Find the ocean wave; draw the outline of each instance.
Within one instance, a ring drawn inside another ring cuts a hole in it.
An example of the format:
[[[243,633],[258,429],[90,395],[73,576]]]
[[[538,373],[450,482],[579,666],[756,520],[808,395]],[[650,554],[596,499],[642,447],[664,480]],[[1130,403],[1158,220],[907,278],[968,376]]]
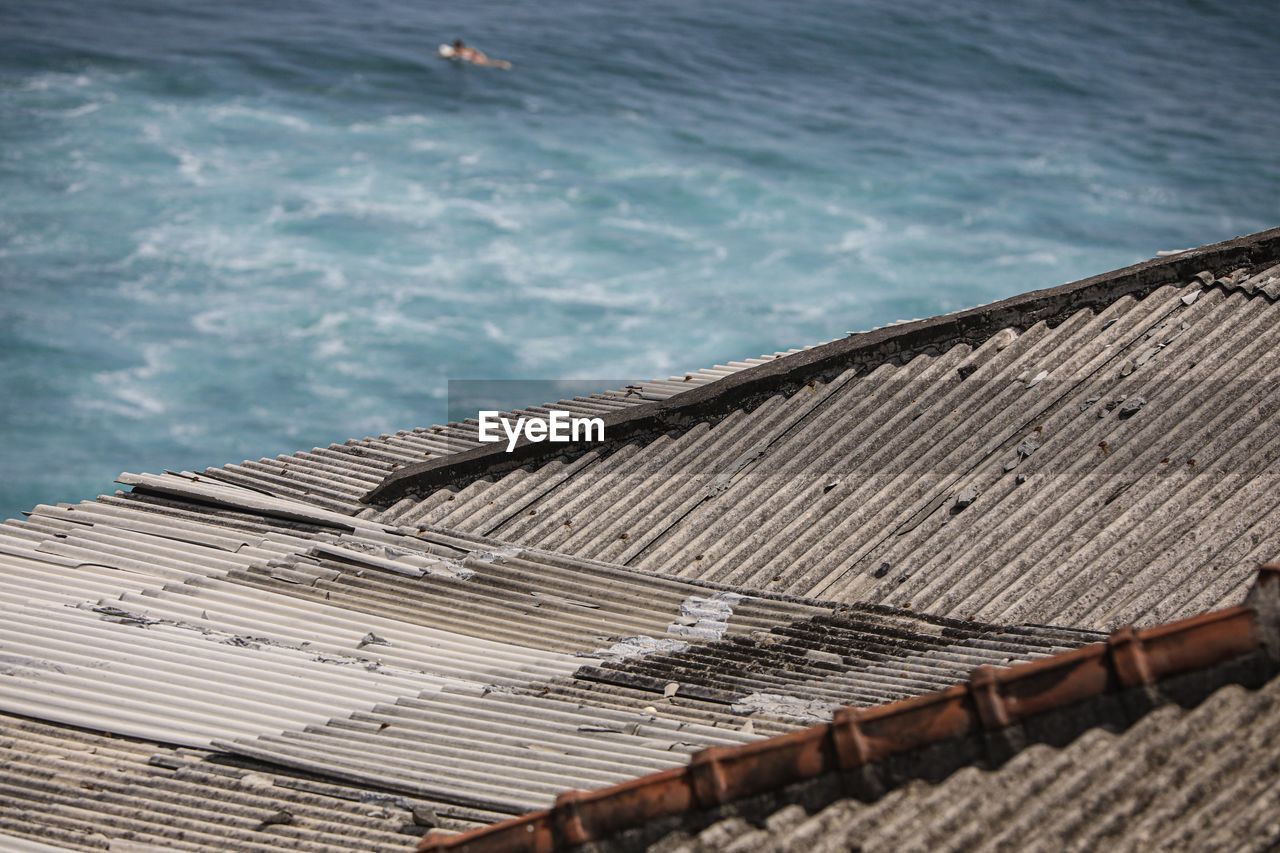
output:
[[[32,75],[22,80],[18,87],[20,91],[35,92],[45,92],[61,89],[81,89],[94,84],[94,78],[88,74],[73,72],[61,72],[51,71]]]
[[[52,114],[59,118],[68,119],[73,119],[82,117],[99,111],[103,105],[101,102],[89,102],[78,107],[72,108],[62,111],[56,111]]]
[[[1043,250],[1011,254],[1004,254],[996,256],[991,260],[991,264],[996,267],[1004,267],[1021,266],[1030,264],[1041,265],[1055,265],[1060,263],[1059,255],[1052,251]]]
[[[359,133],[375,132],[407,127],[429,127],[434,125],[433,121],[424,115],[418,114],[407,114],[386,116],[372,121],[360,121],[352,123],[347,127],[352,131]]]

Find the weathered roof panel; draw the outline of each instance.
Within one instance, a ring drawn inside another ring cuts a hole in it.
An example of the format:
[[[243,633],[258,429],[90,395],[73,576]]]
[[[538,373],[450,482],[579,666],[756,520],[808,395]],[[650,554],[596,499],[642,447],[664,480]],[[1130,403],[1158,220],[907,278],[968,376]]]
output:
[[[260,490],[266,494],[300,500],[331,511],[354,514],[366,509],[360,498],[392,473],[407,466],[481,447],[477,436],[478,420],[471,419],[359,439],[301,452],[207,469],[201,474],[208,479]],[[508,412],[512,416],[538,418],[553,409],[586,416],[608,414],[667,399],[693,388],[713,382],[731,374],[801,351],[793,349],[661,379]]]
[[[1255,564],[1280,552],[1280,364],[1277,360],[1279,230],[976,309],[554,405],[620,426],[602,445],[498,453],[477,446],[472,420],[203,471],[121,476],[132,492],[77,505],[44,506],[0,526],[0,744],[20,781],[0,784],[0,838],[256,848],[395,843],[434,823],[457,830],[550,804],[562,789],[606,786],[652,770],[681,776],[691,754],[804,735],[806,723],[955,684],[973,667],[1032,661],[1098,639],[1097,628],[1173,618],[1241,600]]]
[[[924,849],[941,851],[1102,849],[1131,851],[1228,849],[1266,851],[1280,845],[1280,786],[1275,786],[1280,732],[1280,679],[1255,692],[1238,686],[1225,687],[1192,711],[1171,705],[1154,712],[1124,733],[1095,728],[1060,751],[1044,744],[1030,747],[995,772],[974,767],[961,770],[939,785],[918,783],[895,790],[873,804],[845,798],[809,815],[801,805],[784,805],[768,815],[725,818],[698,832],[677,831],[647,847],[654,853],[698,853],[725,850],[783,853]]]
[[[0,713],[0,764],[5,770],[0,786],[0,848],[7,850],[66,849],[200,849],[405,850],[428,828],[467,829],[493,817],[395,794],[337,784],[225,755],[91,732]]]
[[[926,320],[896,323],[791,354],[659,402],[606,417],[606,441],[558,445],[524,441],[511,452],[495,447],[475,447],[447,458],[426,461],[393,473],[367,499],[382,506],[414,493],[423,497],[438,487],[462,485],[478,477],[500,475],[524,466],[598,450],[651,439],[662,433],[721,418],[734,409],[750,409],[771,396],[794,393],[810,383],[830,381],[850,369],[869,370],[886,363],[902,362],[922,353],[941,352],[963,344],[977,346],[1004,328],[1028,328],[1039,322],[1056,325],[1080,310],[1097,311],[1127,296],[1139,300],[1159,287],[1192,279],[1201,287],[1231,287],[1274,264],[1280,255],[1280,228],[1173,254],[1086,279]]]
[[[0,684],[0,711],[157,742],[188,745],[486,815],[514,814],[549,803],[564,787],[596,787],[685,762],[699,748],[748,742],[828,713],[833,699],[912,694],[963,676],[965,662],[1031,658],[1092,639],[1086,632],[949,623],[882,608],[836,609],[831,604],[728,589],[441,530],[412,530],[210,480],[202,475],[125,476],[136,492],[77,505],[38,506],[27,520],[0,525],[0,640],[6,677]],[[738,637],[736,661],[759,675],[735,682],[714,672],[719,644]],[[628,664],[651,673],[669,671],[668,680],[610,690]],[[834,630],[864,639],[859,653],[835,654]],[[786,684],[784,698],[760,701],[759,688]]]
[[[1002,330],[974,348],[966,344],[860,375],[856,370],[675,434],[471,484],[457,493],[440,491],[420,504],[402,502],[376,518],[452,528],[672,575],[840,600],[882,603],[995,622],[1050,621],[1100,629],[1132,621],[1148,624],[1240,600],[1254,565],[1280,554],[1280,359],[1280,303],[1197,283],[1074,313],[1058,325]]]
[[[999,666],[1049,655],[1104,638],[1095,632],[1025,626],[1008,628],[946,620],[928,620],[882,609],[846,606],[774,628],[694,646],[585,667],[576,672],[576,679],[658,692],[671,683],[679,684],[680,694],[721,702],[744,714],[759,710],[797,720],[829,719],[832,708],[849,705],[870,706],[924,693],[963,681],[976,666]]]
[[[659,773],[597,791],[566,791],[552,808],[456,837],[433,832],[420,849],[474,853],[495,850],[535,852],[574,848],[597,850],[678,849],[696,835],[689,849],[709,849],[701,843],[751,851],[816,842],[833,851],[865,837],[880,850],[929,837],[951,850],[987,843],[1052,848],[1088,823],[1096,841],[1121,832],[1131,847],[1151,840],[1123,819],[1176,820],[1181,837],[1222,846],[1241,840],[1213,820],[1242,818],[1262,835],[1244,839],[1263,850],[1280,834],[1280,824],[1263,819],[1279,752],[1269,737],[1277,723],[1277,673],[1280,669],[1280,565],[1264,566],[1245,604],[1140,631],[1125,627],[1103,642],[1009,668],[978,667],[966,684],[870,709],[842,708],[831,722],[734,748],[709,749],[696,754],[687,768]],[[1205,781],[1228,779],[1245,809],[1226,807],[1206,821],[1194,809],[1212,802],[1217,791],[1187,790],[1168,778],[1194,769],[1208,771]],[[1065,749],[1066,775],[1035,774],[1042,787],[1008,793],[1026,780],[1027,756],[1043,758],[1048,747]],[[1011,806],[1010,821],[984,824],[957,810],[984,798],[995,807]],[[1160,785],[1140,783],[1131,771],[1148,767],[1167,774]],[[1097,728],[1134,733],[1114,738],[1116,750],[1098,743]],[[868,833],[867,819],[894,827],[885,837]],[[1204,756],[1230,739],[1228,756]],[[1203,711],[1175,712],[1160,709],[1193,708],[1209,699]],[[989,777],[965,771],[972,767],[995,771]],[[1111,762],[1114,770],[1085,776]],[[1256,701],[1242,688],[1261,689]],[[1179,751],[1170,771],[1168,751]],[[1161,724],[1174,723],[1173,737]],[[953,836],[958,824],[969,833]]]

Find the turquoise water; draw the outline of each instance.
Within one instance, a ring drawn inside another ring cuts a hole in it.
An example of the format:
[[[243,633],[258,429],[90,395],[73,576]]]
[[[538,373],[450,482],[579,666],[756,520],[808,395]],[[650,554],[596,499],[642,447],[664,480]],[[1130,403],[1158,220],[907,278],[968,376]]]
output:
[[[80,499],[107,489],[117,471],[195,468],[442,420],[448,378],[651,376],[831,338],[853,329],[960,308],[1280,223],[1280,28],[1273,3],[1056,4],[878,2],[724,3],[256,3],[0,2],[0,438],[0,509],[6,517],[41,501]],[[457,67],[434,58],[436,44],[458,36],[516,64],[512,73]]]

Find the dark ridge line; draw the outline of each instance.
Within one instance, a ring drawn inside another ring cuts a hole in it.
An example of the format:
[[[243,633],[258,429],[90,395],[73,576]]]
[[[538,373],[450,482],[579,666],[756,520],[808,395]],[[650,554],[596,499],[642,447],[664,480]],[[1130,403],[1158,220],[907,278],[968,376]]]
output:
[[[1257,265],[1280,257],[1280,227],[1156,259],[1062,285],[1030,292],[960,312],[864,332],[749,368],[658,402],[604,415],[605,441],[592,443],[520,442],[509,454],[500,443],[410,465],[390,474],[361,501],[384,508],[408,496],[423,497],[442,488],[459,488],[486,477],[497,477],[526,466],[539,466],[554,460],[573,460],[590,451],[607,454],[631,442],[650,440],[666,433],[683,431],[703,421],[716,422],[737,409],[750,409],[774,395],[793,393],[808,384],[832,379],[851,368],[869,368],[884,363],[902,363],[922,353],[945,351],[959,344],[979,345],[997,331],[1007,327],[1027,328],[1043,321],[1054,326],[1081,309],[1104,307],[1125,296],[1144,297],[1162,285],[1192,281],[1199,271],[1233,265]]]

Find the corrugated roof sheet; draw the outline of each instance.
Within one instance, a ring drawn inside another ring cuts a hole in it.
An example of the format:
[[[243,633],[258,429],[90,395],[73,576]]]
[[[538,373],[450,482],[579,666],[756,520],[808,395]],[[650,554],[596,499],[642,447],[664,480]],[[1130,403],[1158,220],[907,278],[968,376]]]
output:
[[[937,785],[919,781],[893,791],[872,804],[844,798],[809,815],[800,804],[785,805],[768,815],[727,817],[698,832],[676,831],[648,846],[651,853],[702,853],[712,851],[796,853],[919,850],[943,851],[1182,850],[1269,851],[1280,845],[1280,678],[1275,678],[1257,692],[1238,686],[1224,687],[1191,711],[1174,705],[1157,709],[1123,733],[1095,727],[1062,750],[1044,744],[1029,747],[995,772],[970,766]],[[620,843],[615,849],[638,849]]]
[[[1269,814],[1280,753],[1270,737],[1280,720],[1280,568],[1263,566],[1245,604],[1144,630],[1120,629],[1102,643],[1008,668],[978,667],[966,684],[871,709],[842,708],[831,722],[756,743],[699,752],[687,768],[659,773],[599,791],[567,791],[549,809],[461,835],[430,834],[420,849],[472,853],[501,850],[534,853],[573,848],[607,851],[692,849],[772,850],[818,845],[820,849],[933,849],[1007,848],[1092,849],[1118,834],[1131,848],[1150,844],[1155,832],[1184,849],[1253,847],[1265,850],[1280,834],[1280,824]]]
[[[0,710],[62,724],[252,758],[356,786],[416,797],[483,821],[547,804],[565,787],[597,787],[684,762],[698,748],[747,742],[825,714],[834,698],[910,695],[962,676],[966,662],[1033,658],[1093,639],[1087,632],[951,623],[879,608],[833,610],[832,604],[735,591],[446,531],[397,527],[191,475],[122,475],[135,492],[74,505],[38,506],[29,518],[0,525],[0,666]],[[735,680],[714,669],[728,639],[755,678]],[[838,656],[833,632],[863,643]],[[628,667],[650,673],[646,683],[627,678]]]
[[[434,826],[463,829],[476,822],[450,815],[447,808],[400,795],[343,786],[224,755],[97,733],[0,714],[0,849],[24,850],[23,842],[47,842],[61,849],[225,849],[229,847],[318,851],[407,849],[426,828]]]
[[[677,576],[845,601],[874,602],[993,622],[1042,621],[1101,629],[1131,621],[1149,624],[1238,601],[1256,564],[1280,554],[1280,359],[1280,305],[1259,291],[1252,295],[1196,280],[1073,314],[1059,324],[1003,329],[976,346],[964,345],[864,372],[861,368],[669,435],[485,480],[417,502],[402,501],[379,517],[384,521],[437,525]],[[1248,268],[1220,271],[1229,280],[1247,280]]]
[[[892,611],[863,607],[842,607],[765,631],[619,661],[585,667],[576,673],[576,679],[658,692],[671,683],[680,684],[680,694],[726,705],[743,714],[757,710],[797,719],[829,719],[831,709],[847,705],[872,706],[939,689],[964,680],[973,668],[985,665],[1000,666],[1045,656],[1105,638],[1094,632],[1027,626],[1008,628],[946,620],[929,620]]]
[[[793,642],[786,651],[809,662],[788,672],[787,663],[745,641],[737,660],[716,664],[722,644],[693,644],[682,654],[631,657],[628,663],[602,667],[592,660],[572,676],[577,685],[620,682],[646,693],[644,704],[610,705],[586,690],[571,698],[556,689],[567,681],[506,689],[450,690],[417,699],[405,698],[322,725],[221,745],[227,749],[285,765],[511,813],[549,804],[558,792],[571,788],[594,788],[623,781],[640,773],[680,765],[691,752],[706,745],[753,741],[755,714],[765,721],[784,718],[797,723],[829,717],[831,709],[849,699],[872,703],[877,695],[913,695],[964,678],[966,663],[1023,661],[1062,646],[1073,647],[1093,637],[1043,629],[1009,631],[956,628],[953,638],[919,654],[937,636],[934,625],[901,617],[896,629],[866,618],[860,625],[865,637],[883,628],[878,651],[846,649],[844,656],[817,648],[820,643]],[[759,678],[731,678],[733,664],[760,667]],[[670,703],[696,699],[697,718]],[[782,639],[793,625],[756,641],[769,648],[769,639]],[[797,631],[813,628],[807,621]]]

